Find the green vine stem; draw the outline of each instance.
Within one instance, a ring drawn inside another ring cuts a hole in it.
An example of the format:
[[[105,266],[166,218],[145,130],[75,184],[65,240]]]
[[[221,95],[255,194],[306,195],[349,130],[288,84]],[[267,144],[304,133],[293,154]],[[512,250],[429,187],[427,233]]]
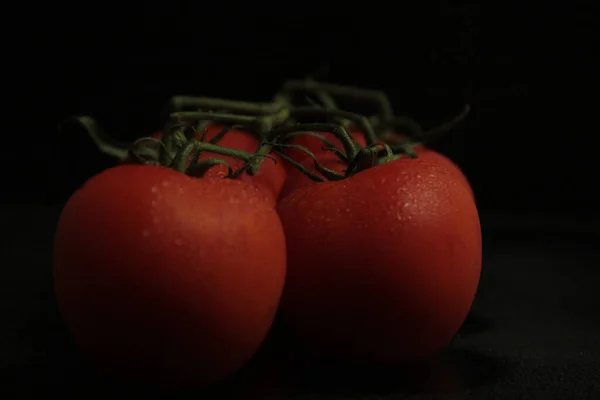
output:
[[[179,112],[192,109],[197,110],[203,110],[207,109],[215,111],[225,111],[236,114],[241,114],[253,116],[265,116],[275,114],[288,104],[280,100],[269,103],[255,103],[217,98],[185,96],[175,96],[170,99],[166,108],[168,113]]]
[[[258,173],[263,156],[269,153],[273,146],[273,142],[279,142],[283,145],[282,140],[285,140],[285,135],[300,132],[328,132],[333,134],[341,141],[348,158],[353,159],[357,152],[357,145],[355,141],[341,125],[322,123],[317,123],[313,124],[305,124],[285,125],[272,129],[267,135],[262,145],[256,154],[258,157],[248,163],[248,173],[251,175]]]
[[[423,130],[420,124],[408,117],[395,117],[390,127],[392,130],[387,130],[382,138],[384,140],[393,146],[395,150],[402,148],[408,154],[414,153],[413,148],[418,145],[428,143],[438,138],[449,131],[453,129],[466,118],[470,111],[470,106],[467,104],[460,113],[450,120],[438,126],[432,128],[426,131]],[[406,133],[405,137],[400,136],[399,133],[393,131],[404,128]]]
[[[439,137],[449,131],[455,128],[459,124],[467,117],[470,112],[471,108],[469,104],[466,104],[463,108],[461,112],[453,118],[445,123],[436,127],[430,129],[424,132],[423,136],[425,140],[429,141]]]
[[[237,158],[246,162],[250,161],[254,156],[253,154],[239,150],[224,147],[205,142],[201,142],[192,138],[177,154],[172,162],[171,167],[177,171],[182,172],[186,172],[186,168],[191,155],[195,152],[208,152]]]
[[[408,133],[406,136],[415,140],[423,140],[424,136],[424,132],[420,124],[411,118],[404,116],[399,116],[394,118],[389,128],[395,130],[403,130]],[[390,139],[392,135],[400,133],[396,132],[392,133],[389,129],[385,133],[387,137],[384,137],[384,139]]]
[[[66,119],[58,125],[58,131],[63,134],[70,129],[74,127],[78,128],[84,132],[93,142],[100,153],[122,160],[126,159],[129,153],[129,144],[118,141],[109,136],[100,125],[97,120],[90,116],[73,116]]]
[[[299,107],[291,109],[290,114],[291,117],[296,119],[301,118],[341,118],[349,120],[355,123],[365,136],[366,144],[371,145],[377,143],[377,137],[367,117],[347,111],[339,110],[328,110],[312,107]]]
[[[306,92],[313,93],[322,97],[324,93],[341,98],[348,98],[356,100],[362,100],[376,104],[379,109],[380,116],[379,121],[385,126],[393,121],[393,112],[391,104],[387,95],[382,91],[354,87],[327,83],[318,82],[312,79],[306,79],[304,80],[292,80],[285,82],[281,90],[280,97],[285,97],[290,95],[295,92]]]
[[[148,137],[142,137],[133,142],[129,148],[128,154],[127,158],[140,164],[153,165],[160,165],[159,161],[160,157],[161,147],[165,146],[163,142],[159,139]]]
[[[294,148],[302,151],[311,157],[317,171],[323,175],[329,181],[341,180],[345,178],[345,175],[337,172],[326,167],[320,163],[314,153],[305,147],[299,145],[287,144],[273,143],[273,147],[278,149],[283,148]],[[287,156],[282,152],[278,150],[277,154],[285,160],[289,162],[312,180],[316,182],[323,182],[324,180],[319,176],[305,167],[301,164]]]
[[[283,123],[288,119],[290,112],[289,107],[284,107],[273,114],[258,116],[239,115],[230,113],[219,113],[199,111],[184,111],[172,113],[170,117],[171,122],[176,125],[182,122],[191,122],[205,120],[222,123],[243,126],[255,131],[262,135],[274,127]]]
[[[194,123],[198,124],[209,121],[234,125],[248,126],[249,129],[258,132],[259,137],[276,123],[282,123],[286,119],[289,111],[286,107],[276,114],[258,117],[254,116],[239,115],[228,113],[220,113],[200,111],[183,111],[172,113],[166,124],[163,134],[163,140],[166,148],[162,150],[160,159],[161,163],[166,164],[173,151],[173,137],[178,134],[178,130],[185,129],[184,127],[189,127]]]
[[[346,153],[338,148],[338,147],[322,135],[314,132],[307,132],[301,131],[303,132],[294,132],[285,135],[285,140],[287,141],[295,137],[302,136],[309,136],[314,137],[322,141],[325,146],[322,146],[321,149],[326,151],[330,151],[334,153],[343,161],[347,161],[348,157]]]

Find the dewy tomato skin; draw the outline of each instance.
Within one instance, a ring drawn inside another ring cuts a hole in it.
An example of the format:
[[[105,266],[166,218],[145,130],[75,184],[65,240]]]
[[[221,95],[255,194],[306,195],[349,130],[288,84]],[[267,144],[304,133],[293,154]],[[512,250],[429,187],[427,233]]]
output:
[[[481,238],[479,220],[473,198],[464,186],[446,166],[427,158],[402,159],[363,171],[346,180],[316,184],[294,192],[279,203],[278,210],[285,231],[288,255],[286,284],[281,306],[285,324],[297,338],[315,352],[358,362],[395,363],[430,356],[449,342],[467,316],[478,286],[481,267]]]
[[[257,189],[242,182],[228,179],[195,179],[163,167],[129,165],[112,168],[90,179],[67,203],[59,220],[54,243],[54,282],[60,308],[65,321],[81,350],[102,369],[123,379],[177,386],[199,385],[222,380],[237,370],[254,354],[270,328],[279,302],[285,275],[285,241],[280,221],[273,207]]]
[[[442,154],[424,146],[420,146],[415,149],[417,153],[420,158],[433,158],[437,162],[447,167],[456,177],[468,190],[472,197],[475,197],[471,186],[468,180],[460,168],[451,160]]]

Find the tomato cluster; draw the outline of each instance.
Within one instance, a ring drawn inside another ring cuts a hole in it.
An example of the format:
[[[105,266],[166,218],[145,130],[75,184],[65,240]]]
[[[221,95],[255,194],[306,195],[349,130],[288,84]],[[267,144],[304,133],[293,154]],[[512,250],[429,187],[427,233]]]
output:
[[[330,101],[322,105],[300,105],[289,93],[299,87],[322,96],[336,92],[336,87],[308,81],[286,86],[273,103],[259,104],[201,98],[179,99],[164,130],[131,144],[127,158],[87,181],[65,205],[55,235],[54,274],[57,297],[65,321],[82,352],[104,370],[122,378],[172,385],[206,384],[227,378],[253,356],[267,335],[278,310],[286,330],[312,353],[359,363],[401,363],[430,356],[449,342],[465,319],[475,295],[481,270],[481,239],[479,221],[472,191],[464,175],[450,160],[423,145],[431,131],[400,132],[389,112],[371,118],[339,109]]]

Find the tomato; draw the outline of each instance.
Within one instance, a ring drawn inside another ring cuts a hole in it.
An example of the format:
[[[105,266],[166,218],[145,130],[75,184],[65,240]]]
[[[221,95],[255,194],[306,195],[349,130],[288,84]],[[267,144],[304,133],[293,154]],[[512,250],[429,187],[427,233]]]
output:
[[[314,136],[306,135],[301,135],[294,138],[290,143],[296,145],[302,146],[306,148],[314,154],[318,158],[322,155],[332,153],[322,148],[328,146],[320,139]],[[307,156],[306,152],[296,148],[289,148],[284,151],[286,155],[295,161],[300,162],[304,160]],[[336,147],[342,150],[343,146],[341,142],[333,133],[325,132],[316,132],[330,142]],[[366,144],[364,134],[358,131],[351,131],[350,134],[358,143],[363,148]],[[295,169],[295,168],[286,162],[285,167],[288,172]]]
[[[281,159],[276,154],[271,154],[270,158],[266,156],[262,163],[258,175],[252,176],[246,173],[241,174],[237,179],[254,185],[268,194],[274,204],[282,189],[286,178],[286,173],[284,165]],[[259,148],[260,141],[250,133],[239,129],[232,129],[221,138],[217,144],[221,146],[253,153]],[[211,158],[219,158],[227,162],[236,170],[244,166],[244,161],[236,158],[212,153],[203,153],[198,160],[201,161]],[[228,168],[224,165],[216,165],[205,174],[205,177],[222,178],[228,175]],[[204,141],[210,141],[222,131],[224,126],[216,124],[211,124],[208,128],[204,137]],[[162,139],[162,131],[156,132],[151,136],[157,139]],[[200,134],[196,138],[198,139],[202,138]],[[125,165],[131,161],[124,161]]]
[[[194,385],[221,380],[240,368],[254,353],[266,336],[274,318],[284,283],[286,257],[283,230],[275,210],[262,192],[246,183],[230,179],[195,179],[164,167],[128,165],[111,168],[93,177],[69,200],[60,217],[54,241],[54,279],[57,298],[65,321],[82,351],[103,369],[122,378],[173,385]]]
[[[278,203],[278,211],[284,227],[288,256],[286,284],[281,307],[284,322],[297,339],[309,349],[327,356],[344,358],[357,362],[395,363],[430,356],[450,341],[466,317],[475,295],[481,271],[481,238],[478,214],[472,197],[453,171],[432,156],[413,159],[404,158],[365,170],[345,180],[320,183],[295,191]]]

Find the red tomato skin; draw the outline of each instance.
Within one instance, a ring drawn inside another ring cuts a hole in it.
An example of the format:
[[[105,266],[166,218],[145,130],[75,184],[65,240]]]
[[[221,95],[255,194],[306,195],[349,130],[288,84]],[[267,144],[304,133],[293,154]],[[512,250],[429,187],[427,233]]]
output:
[[[402,159],[366,170],[346,180],[316,184],[294,192],[279,203],[278,210],[285,231],[288,256],[287,275],[281,308],[284,322],[299,341],[317,353],[367,363],[397,363],[430,356],[450,341],[465,319],[476,293],[481,269],[481,235],[477,211],[472,197],[464,186],[446,166],[430,158]]]
[[[279,302],[285,275],[285,241],[280,221],[274,209],[259,190],[242,182],[228,179],[194,179],[163,167],[130,165],[111,168],[92,178],[69,200],[60,217],[54,242],[54,278],[56,294],[63,317],[81,350],[102,369],[120,378],[175,386],[186,386],[209,383],[224,379],[243,365],[254,353],[267,334]]]
[[[472,197],[474,198],[474,193],[472,188],[467,178],[459,167],[451,160],[442,154],[424,146],[420,146],[415,148],[417,152],[418,156],[424,158],[429,157],[433,158],[438,162],[446,166],[449,170],[453,172],[455,176],[467,189]]]
[[[262,190],[269,195],[272,204],[274,205],[284,185],[286,177],[286,172],[283,161],[275,154],[270,154],[274,158],[265,157],[262,163],[258,174],[254,176],[244,173],[240,175],[237,179],[251,184]],[[226,134],[218,141],[218,145],[221,146],[252,153],[256,152],[260,144],[259,140],[251,134],[242,130],[235,129],[230,131]],[[234,157],[230,157],[212,153],[204,153],[200,156],[199,161],[205,160],[211,158],[219,158],[227,162],[236,170],[240,168],[244,165],[244,161]],[[204,177],[223,178],[229,173],[227,167],[223,165],[217,165],[209,170]],[[216,124],[211,124],[207,130],[204,140],[209,141],[221,132],[223,126]],[[150,136],[158,139],[162,139],[162,132],[158,131]],[[124,160],[119,165],[130,164],[131,160]],[[197,138],[200,139],[200,133]]]
[[[318,159],[324,154],[328,154],[332,152],[322,149],[326,146],[324,142],[318,138],[308,135],[302,135],[293,139],[292,144],[302,146],[306,148],[314,154]],[[289,148],[284,151],[286,155],[295,161],[300,162],[304,160],[307,156],[306,152],[295,148]],[[343,150],[342,142],[333,134],[328,132],[319,132],[317,133],[330,141],[336,147]],[[358,131],[351,131],[350,134],[358,143],[363,148],[366,144],[364,134]],[[287,162],[285,166],[287,172],[292,171],[290,170],[296,169]]]
[[[474,198],[474,193],[470,184],[467,178],[457,165],[453,161],[441,154],[427,147],[423,144],[417,144],[414,148],[420,156],[432,156],[438,158],[442,162],[453,167],[450,169],[454,169],[459,179],[467,186],[470,193]],[[405,135],[388,133],[382,140],[386,143],[391,144],[396,144],[408,139]]]

